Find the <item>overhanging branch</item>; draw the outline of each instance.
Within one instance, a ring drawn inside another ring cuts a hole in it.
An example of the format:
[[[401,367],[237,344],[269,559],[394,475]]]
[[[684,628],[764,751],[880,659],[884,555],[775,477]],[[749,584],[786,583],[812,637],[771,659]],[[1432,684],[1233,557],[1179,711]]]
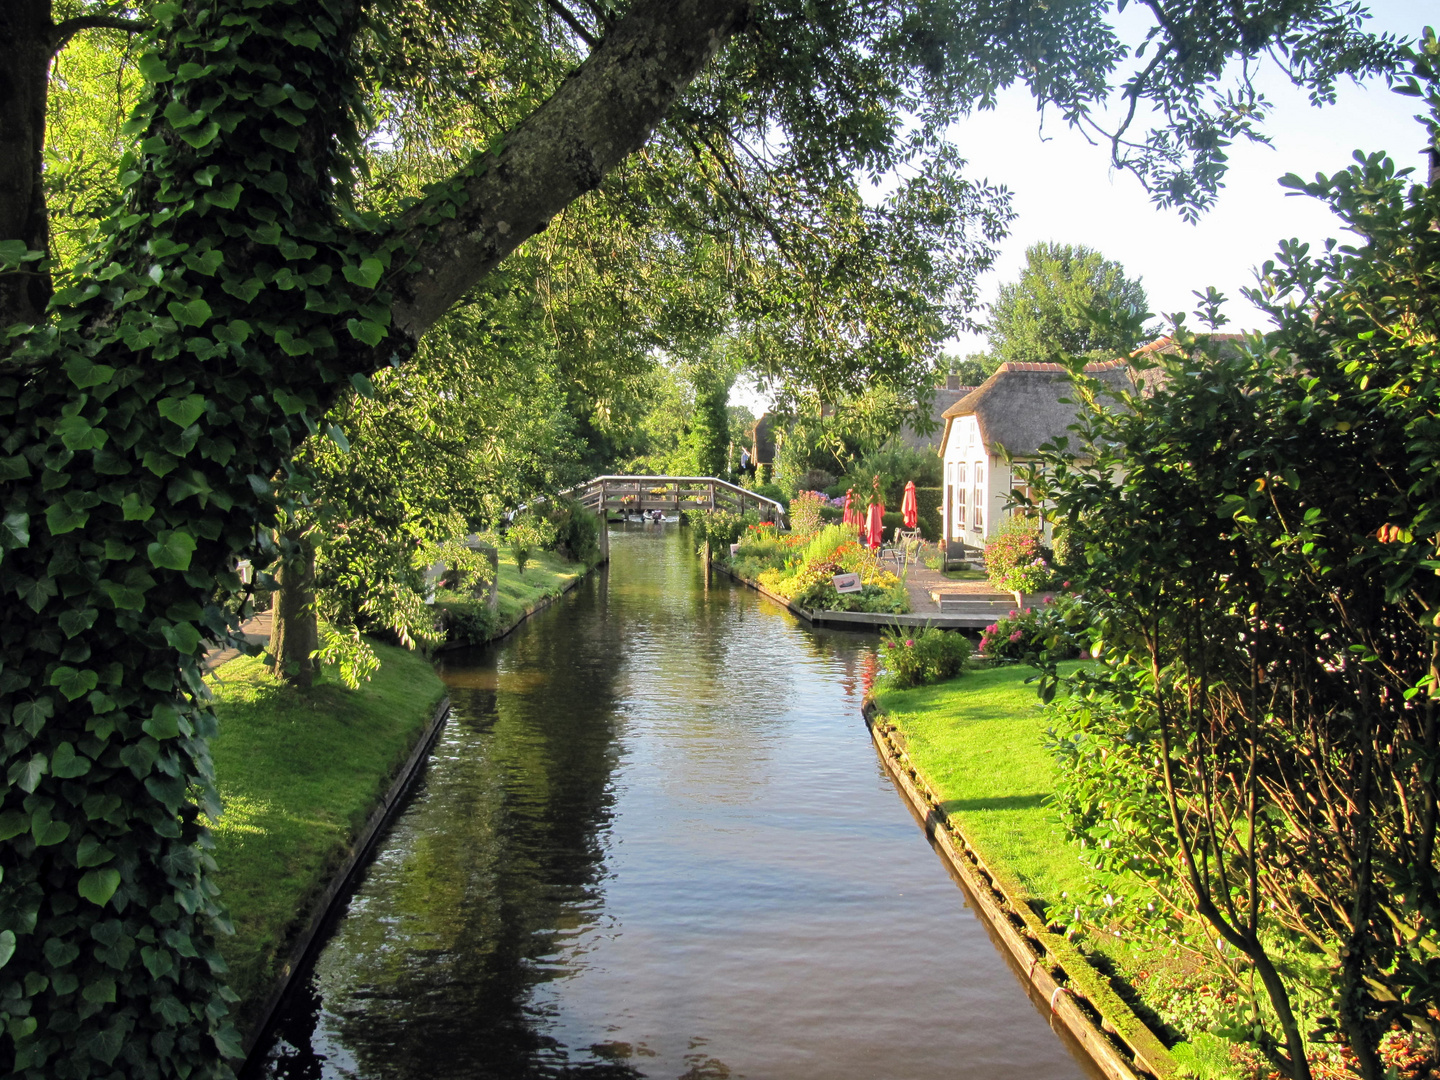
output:
[[[502,140],[499,150],[481,154],[432,195],[397,219],[394,228],[414,269],[393,275],[387,283],[395,292],[394,323],[400,331],[416,340],[477,282],[526,239],[545,228],[551,218],[571,202],[595,188],[620,161],[640,148],[688,87],[748,17],[748,0],[640,0],[551,98]]]
[[[134,33],[145,32],[152,28],[152,24],[145,21],[116,16],[91,15],[77,17],[65,20],[55,25],[51,35],[51,53],[57,53],[79,32],[89,29],[114,29]]]

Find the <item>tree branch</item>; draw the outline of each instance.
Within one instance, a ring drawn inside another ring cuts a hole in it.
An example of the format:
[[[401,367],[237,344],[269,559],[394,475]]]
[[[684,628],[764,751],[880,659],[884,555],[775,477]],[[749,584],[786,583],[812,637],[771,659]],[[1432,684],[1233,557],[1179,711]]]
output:
[[[592,50],[598,47],[599,40],[585,28],[575,15],[558,0],[546,0],[546,6],[563,20],[570,29],[586,43]]]
[[[52,55],[59,52],[75,34],[88,29],[115,29],[135,33],[148,31],[154,25],[145,21],[115,16],[92,15],[77,17],[65,20],[55,25],[51,38],[51,47]]]
[[[748,18],[748,0],[640,0],[553,96],[500,142],[500,150],[480,154],[446,184],[395,221],[395,234],[418,269],[393,274],[388,281],[396,296],[392,314],[397,328],[416,339],[474,284],[568,204],[596,187],[619,162],[642,146],[690,84]]]

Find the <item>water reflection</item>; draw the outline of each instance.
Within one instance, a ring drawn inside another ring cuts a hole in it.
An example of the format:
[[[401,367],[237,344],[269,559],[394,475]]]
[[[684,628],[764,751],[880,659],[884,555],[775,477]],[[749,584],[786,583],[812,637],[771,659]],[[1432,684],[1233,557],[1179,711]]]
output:
[[[673,527],[664,535],[638,528],[612,534],[612,567],[494,649],[446,655],[442,668],[455,708],[418,794],[392,830],[301,994],[290,1004],[262,1070],[266,1076],[304,1078],[755,1077],[1076,1077],[1080,1072],[1018,987],[880,771],[857,713],[869,642],[854,635],[810,633],[779,608],[722,581],[706,586]]]

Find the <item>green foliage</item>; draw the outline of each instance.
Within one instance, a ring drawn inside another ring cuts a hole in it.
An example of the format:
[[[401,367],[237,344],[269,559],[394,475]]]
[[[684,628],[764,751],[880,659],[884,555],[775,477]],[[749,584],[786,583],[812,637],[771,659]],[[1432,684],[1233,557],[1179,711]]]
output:
[[[799,536],[810,536],[819,531],[822,519],[821,509],[826,500],[821,494],[811,491],[797,493],[790,502],[788,512],[792,532]]]
[[[1036,243],[1026,251],[1026,265],[1018,282],[1002,285],[996,302],[991,306],[990,347],[997,364],[1003,362],[1053,362],[1072,355],[1107,361],[1128,355],[1146,332],[1141,324],[1149,315],[1145,291],[1138,281],[1127,278],[1121,265],[1084,246]]]
[[[547,515],[555,528],[555,548],[573,561],[593,566],[600,558],[600,530],[602,526],[599,516],[573,499],[560,499],[555,502]]]
[[[962,386],[976,387],[985,381],[998,367],[1002,361],[988,353],[972,353],[964,357],[952,356],[947,358],[947,372],[959,376]]]
[[[533,551],[551,546],[556,540],[556,528],[552,522],[533,513],[528,512],[516,516],[510,523],[505,532],[505,540],[518,571],[522,576]]]
[[[1077,653],[1088,630],[1088,611],[1082,598],[1069,594],[1043,596],[1039,609],[1032,607],[1011,610],[1009,614],[983,629],[979,643],[979,652],[985,659],[995,661],[1050,661],[1073,658]]]
[[[735,543],[750,529],[759,524],[759,514],[752,510],[741,513],[729,510],[692,509],[684,511],[685,519],[697,544],[697,552],[702,551],[708,542],[713,557],[726,557],[730,545]]]
[[[996,588],[1009,592],[1032,593],[1050,586],[1055,576],[1036,519],[1018,513],[1004,517],[998,530],[984,548],[985,568],[990,581]]]
[[[1071,454],[1053,447],[1036,491],[1056,506],[1086,557],[1081,576],[1112,673],[1076,689],[1102,720],[1082,732],[1115,753],[1133,729],[1160,746],[1147,780],[1163,792],[1168,811],[1126,844],[1173,845],[1184,903],[1263,979],[1268,1004],[1248,1036],[1291,1075],[1306,1075],[1307,974],[1277,959],[1287,939],[1309,941],[1325,974],[1316,1027],[1345,1043],[1367,1076],[1383,1073],[1378,1040],[1393,1024],[1426,1026],[1440,996],[1432,965],[1440,943],[1440,874],[1435,854],[1435,807],[1437,803],[1437,624],[1440,601],[1440,427],[1434,410],[1440,317],[1432,284],[1440,273],[1440,188],[1416,184],[1381,153],[1334,175],[1284,183],[1326,201],[1363,242],[1354,247],[1285,245],[1251,296],[1271,313],[1277,328],[1239,350],[1218,350],[1177,327],[1182,355],[1160,361],[1165,378],[1118,409],[1104,409],[1083,380],[1078,392],[1091,401]],[[1431,36],[1409,91],[1428,100],[1432,139],[1440,116],[1439,47]],[[1106,784],[1077,758],[1078,782]]]
[[[215,708],[222,724],[213,745],[217,786],[223,811],[214,825],[216,878],[237,932],[220,942],[242,1023],[253,1023],[258,1009],[273,986],[288,943],[344,853],[444,695],[443,686],[426,659],[396,647],[372,643],[381,668],[360,689],[344,690],[327,668],[313,689],[303,692],[278,682],[258,659],[239,658],[223,666],[210,681],[216,690]]]
[[[763,569],[757,575],[758,583],[806,608],[899,614],[909,610],[908,593],[898,577],[880,568],[874,553],[859,544],[854,529],[841,525],[828,525],[810,537],[792,533],[780,542],[790,553],[779,566]],[[838,593],[831,580],[834,575],[849,572],[858,573],[862,586],[861,593]],[[749,541],[736,555],[740,565],[753,565],[756,560],[747,549]],[[763,538],[768,535],[765,529],[756,534]]]
[[[963,674],[964,667],[972,652],[972,645],[961,633],[926,627],[920,630],[902,633],[898,630],[882,630],[879,657],[884,669],[882,677],[886,686],[901,689],[932,684]]]
[[[117,137],[120,200],[64,275],[43,328],[5,326],[0,388],[0,591],[6,597],[0,689],[7,779],[0,858],[0,943],[15,950],[0,971],[0,1004],[16,1076],[61,1080],[98,1075],[213,1077],[237,1047],[211,933],[226,929],[215,898],[205,822],[217,812],[207,745],[216,731],[198,672],[206,641],[233,629],[236,558],[274,559],[273,529],[322,494],[298,447],[323,430],[341,447],[326,415],[351,392],[372,393],[371,374],[411,356],[414,330],[396,328],[391,309],[423,268],[416,254],[440,225],[468,212],[460,182],[491,167],[483,148],[565,81],[579,54],[537,7],[467,7],[462,31],[429,5],[209,0],[155,6],[156,32],[137,41],[140,105]],[[851,392],[873,376],[913,384],[963,302],[1008,213],[1001,193],[962,181],[952,150],[917,158],[910,124],[920,114],[931,131],[1017,77],[1077,117],[1106,91],[1118,53],[1101,9],[1036,9],[1017,25],[1009,10],[969,23],[958,38],[932,14],[901,6],[794,19],[791,10],[757,8],[749,30],[693,88],[706,104],[660,134],[643,164],[608,181],[638,197],[580,244],[560,220],[529,246],[528,271],[474,297],[488,311],[518,289],[517,307],[573,272],[588,277],[593,252],[656,208],[683,226],[646,233],[663,259],[635,247],[632,280],[588,294],[619,313],[640,293],[714,302],[720,282],[766,282],[737,292],[734,318],[753,328],[754,369],[771,378]],[[1209,106],[1213,77],[1231,52],[1325,28],[1325,44],[1295,70],[1322,96],[1339,70],[1378,70],[1395,50],[1357,34],[1331,6],[1315,0],[1239,27],[1218,4],[1202,38],[1156,49],[1155,81],[1134,87],[1183,122],[1183,131],[1143,152],[1171,183],[1170,198],[1194,206],[1213,188],[1225,139],[1247,131],[1258,109]],[[591,377],[592,420],[609,407],[614,361],[646,355],[621,317],[597,322],[583,309],[551,324]],[[747,197],[782,213],[734,213],[715,226],[717,173],[740,168]],[[903,162],[910,172],[880,207],[860,195],[854,167],[879,175]],[[784,131],[772,170],[748,164],[728,141]],[[693,119],[703,114],[721,146],[694,169]],[[395,136],[394,155],[367,155],[361,146],[376,129]],[[409,154],[425,166],[387,190],[383,178]],[[470,111],[434,108],[452,94]]]

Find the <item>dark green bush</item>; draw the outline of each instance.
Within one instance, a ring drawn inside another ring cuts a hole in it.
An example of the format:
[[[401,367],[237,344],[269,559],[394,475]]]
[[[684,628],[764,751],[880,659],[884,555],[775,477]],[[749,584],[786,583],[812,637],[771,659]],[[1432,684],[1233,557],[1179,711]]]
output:
[[[883,631],[879,654],[884,670],[881,677],[888,686],[900,689],[930,684],[961,675],[972,651],[971,643],[961,633],[926,627],[918,631],[906,633],[897,631]]]

